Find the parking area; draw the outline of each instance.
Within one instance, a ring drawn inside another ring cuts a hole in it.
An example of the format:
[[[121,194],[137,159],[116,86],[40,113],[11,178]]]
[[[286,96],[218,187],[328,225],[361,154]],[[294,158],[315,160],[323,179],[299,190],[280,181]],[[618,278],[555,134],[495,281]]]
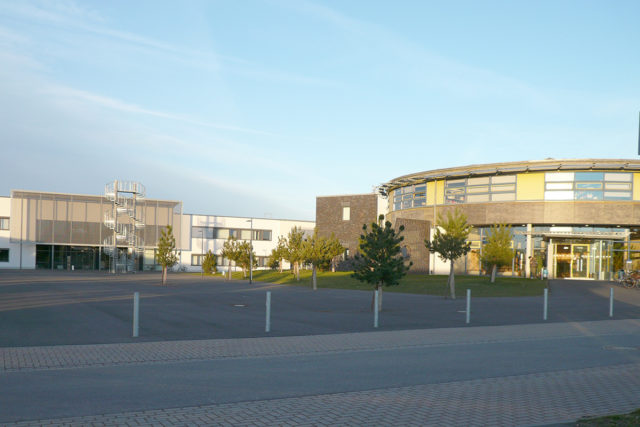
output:
[[[170,274],[168,286],[160,286],[160,274],[145,274],[110,276],[98,273],[68,273],[0,271],[0,347],[38,346],[80,344],[123,343],[129,342],[309,335],[372,331],[371,292],[329,289],[320,289],[315,292],[307,288],[238,281],[227,282],[220,278],[201,278],[196,275]],[[552,281],[547,322],[564,322],[609,319],[609,288],[615,289],[614,319],[640,318],[640,290],[622,288],[611,283],[588,281]],[[436,296],[391,293],[386,292],[378,330],[391,330],[460,327],[465,326],[465,298],[451,300]],[[520,297],[516,298],[472,298],[470,326],[542,323],[543,297]],[[133,292],[140,292],[140,337],[132,338]],[[271,291],[271,333],[265,333],[265,291]]]

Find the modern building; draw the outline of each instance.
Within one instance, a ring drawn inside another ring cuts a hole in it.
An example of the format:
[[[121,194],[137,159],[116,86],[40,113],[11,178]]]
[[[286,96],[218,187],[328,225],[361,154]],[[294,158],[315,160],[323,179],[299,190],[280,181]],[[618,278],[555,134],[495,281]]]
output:
[[[424,252],[424,236],[432,236],[438,215],[457,208],[464,212],[474,228],[470,236],[471,252],[455,264],[456,272],[471,274],[483,274],[480,260],[488,229],[494,224],[507,224],[512,227],[514,256],[511,266],[501,269],[502,274],[528,276],[533,264],[540,273],[544,267],[550,278],[565,278],[608,280],[627,265],[634,269],[640,269],[640,161],[603,159],[547,160],[474,165],[433,170],[405,175],[391,180],[379,186],[379,194],[386,198],[387,218],[397,225],[409,222],[410,226],[405,233],[406,254],[418,269],[432,273],[447,273],[449,268],[435,255]],[[317,198],[317,220],[319,232],[330,232],[328,225],[337,220],[328,217],[339,215],[341,206],[356,201],[358,196],[345,196],[329,210],[325,198]],[[367,218],[375,217],[373,209]],[[363,225],[354,223],[353,230]]]
[[[223,243],[229,237],[252,241],[259,265],[265,266],[267,257],[276,246],[280,236],[287,236],[293,227],[299,227],[311,234],[316,224],[311,221],[304,221],[183,214],[182,201],[147,199],[144,187],[137,183],[119,181],[114,187],[113,183],[107,184],[104,196],[13,190],[10,197],[0,197],[0,268],[24,269],[124,271],[146,271],[159,269],[155,257],[160,233],[168,226],[172,226],[180,263],[173,268],[185,271],[200,271],[204,253],[211,249],[218,257],[218,264],[224,271],[229,265],[220,255]]]

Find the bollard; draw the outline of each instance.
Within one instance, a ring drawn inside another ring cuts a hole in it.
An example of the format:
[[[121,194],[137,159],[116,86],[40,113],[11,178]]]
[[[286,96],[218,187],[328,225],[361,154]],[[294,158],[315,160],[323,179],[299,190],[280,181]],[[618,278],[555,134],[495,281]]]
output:
[[[374,328],[378,328],[379,316],[378,310],[379,298],[378,290],[375,290],[374,293]]]
[[[270,332],[270,325],[271,305],[271,291],[267,291],[266,294],[266,315],[265,332]]]
[[[133,307],[133,337],[138,337],[139,335],[139,292],[135,292],[134,294]]]
[[[610,318],[613,317],[613,308],[614,294],[614,290],[612,286],[610,289],[609,309],[609,316]]]
[[[545,288],[544,291],[544,297],[543,316],[543,320],[545,321],[547,320],[548,308],[548,288]]]
[[[469,324],[470,322],[470,312],[471,294],[471,290],[469,289],[467,289],[466,300],[467,305],[466,312],[466,324]]]

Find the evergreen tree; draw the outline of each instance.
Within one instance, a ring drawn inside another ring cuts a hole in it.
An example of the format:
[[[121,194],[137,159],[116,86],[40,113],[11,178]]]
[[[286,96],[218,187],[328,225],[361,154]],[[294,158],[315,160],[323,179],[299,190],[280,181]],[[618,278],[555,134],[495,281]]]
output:
[[[487,237],[487,243],[483,245],[482,252],[482,262],[483,262],[492,266],[491,283],[495,283],[496,274],[498,267],[510,264],[513,258],[513,251],[511,247],[512,237],[511,227],[503,224],[498,225],[493,225],[489,230]]]
[[[451,298],[455,300],[455,288],[454,265],[455,260],[467,254],[470,249],[470,245],[467,241],[468,236],[473,226],[468,224],[466,215],[457,208],[452,212],[447,210],[446,219],[439,213],[433,241],[425,240],[425,245],[429,251],[438,253],[440,258],[444,261],[450,261],[450,271],[448,281]]]
[[[203,262],[202,267],[204,272],[209,275],[213,274],[217,272],[217,262],[216,257],[210,249],[205,256]]]
[[[162,266],[162,284],[165,285],[167,278],[167,270],[178,262],[178,258],[176,252],[176,242],[172,230],[172,226],[169,225],[161,231],[161,235],[159,240],[156,258],[158,263]]]
[[[401,248],[400,244],[405,238],[399,234],[405,229],[402,225],[396,233],[389,221],[384,222],[384,216],[380,215],[379,220],[381,224],[371,223],[371,231],[368,230],[367,225],[363,225],[363,233],[359,240],[359,249],[360,253],[355,255],[357,265],[352,277],[360,281],[374,285],[374,294],[379,291],[378,309],[382,310],[382,286],[394,286],[399,284],[399,280],[406,274],[412,264],[405,266],[401,253]]]

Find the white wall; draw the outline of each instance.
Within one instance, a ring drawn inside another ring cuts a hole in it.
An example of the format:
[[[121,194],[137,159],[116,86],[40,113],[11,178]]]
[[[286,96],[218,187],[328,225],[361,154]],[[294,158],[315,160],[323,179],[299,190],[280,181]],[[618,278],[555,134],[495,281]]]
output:
[[[206,253],[210,250],[217,255],[221,253],[225,239],[203,239],[198,235],[192,235],[192,227],[196,226],[243,229],[251,229],[251,218],[208,215],[187,214],[183,215],[191,225],[184,225],[183,233],[188,233],[190,242],[187,248],[182,250],[179,268],[195,272],[201,272],[201,266],[191,266],[191,255]],[[268,257],[277,245],[279,236],[286,236],[295,225],[312,234],[316,222],[308,221],[285,220],[262,218],[253,218],[253,230],[271,230],[271,241],[253,241],[254,252],[256,256]],[[218,269],[225,272],[227,267],[219,265]]]
[[[10,230],[0,230],[0,248],[5,249],[9,249],[9,262],[0,262],[0,269],[17,269],[21,267],[20,252],[20,243],[10,243]],[[35,269],[35,244],[22,244],[22,268],[29,269]],[[11,198],[9,197],[0,197],[0,217],[9,217],[11,221]]]

